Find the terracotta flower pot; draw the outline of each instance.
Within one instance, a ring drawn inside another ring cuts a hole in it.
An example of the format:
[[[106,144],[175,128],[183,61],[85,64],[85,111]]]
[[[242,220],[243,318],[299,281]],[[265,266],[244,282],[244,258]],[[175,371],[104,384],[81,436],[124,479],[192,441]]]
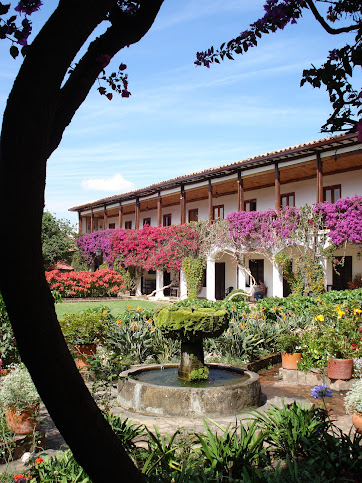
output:
[[[5,416],[7,424],[10,430],[16,433],[21,435],[30,433],[39,429],[39,422],[38,418],[39,408],[39,404],[29,406],[29,407],[20,412],[15,409],[11,407],[5,407]]]
[[[362,415],[358,413],[354,413],[352,416],[352,423],[356,429],[358,433],[362,434]]]
[[[353,368],[353,359],[329,359],[327,366],[327,374],[330,379],[339,380],[348,380],[352,378]]]
[[[283,353],[281,354],[282,358],[282,368],[285,369],[293,370],[297,370],[297,363],[301,361],[302,355],[301,353]]]
[[[96,344],[79,344],[81,345],[76,345],[73,347],[74,351],[74,354],[76,365],[79,370],[83,370],[87,368],[88,366],[87,359],[91,356],[95,355],[97,351],[97,347]]]

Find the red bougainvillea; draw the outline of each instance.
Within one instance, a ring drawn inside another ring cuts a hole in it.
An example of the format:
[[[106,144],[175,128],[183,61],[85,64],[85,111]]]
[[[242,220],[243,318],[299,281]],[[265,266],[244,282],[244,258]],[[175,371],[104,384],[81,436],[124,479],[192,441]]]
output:
[[[126,288],[121,275],[112,270],[103,269],[95,272],[74,272],[62,273],[57,270],[46,272],[46,278],[51,290],[58,292],[63,297],[91,297],[116,296],[118,292]]]

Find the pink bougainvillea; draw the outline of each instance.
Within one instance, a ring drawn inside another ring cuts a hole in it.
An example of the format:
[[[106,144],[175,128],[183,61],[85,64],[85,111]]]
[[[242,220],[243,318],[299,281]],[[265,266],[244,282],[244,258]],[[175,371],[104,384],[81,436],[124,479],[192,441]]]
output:
[[[114,230],[108,229],[109,230],[97,231],[90,234],[86,234],[82,236],[76,240],[77,245],[82,255],[84,262],[90,265],[94,262],[96,255],[97,250],[100,250],[102,252],[103,260],[110,263],[111,254],[111,250],[110,246],[111,236]],[[124,230],[118,230],[121,232]]]

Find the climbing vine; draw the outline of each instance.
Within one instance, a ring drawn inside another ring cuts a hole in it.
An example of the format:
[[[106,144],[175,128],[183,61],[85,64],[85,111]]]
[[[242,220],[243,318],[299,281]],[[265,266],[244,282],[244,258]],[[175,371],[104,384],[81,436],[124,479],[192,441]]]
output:
[[[185,275],[187,288],[187,292],[188,298],[192,299],[196,298],[202,287],[203,273],[205,266],[205,261],[200,257],[194,258],[190,257],[186,257],[183,261],[182,266]]]

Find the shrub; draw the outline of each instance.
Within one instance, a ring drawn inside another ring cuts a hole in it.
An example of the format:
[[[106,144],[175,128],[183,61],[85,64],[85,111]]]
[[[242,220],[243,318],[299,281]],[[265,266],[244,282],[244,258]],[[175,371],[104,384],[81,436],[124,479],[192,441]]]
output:
[[[46,278],[51,290],[59,293],[63,297],[77,298],[82,297],[101,297],[116,296],[119,292],[124,290],[125,286],[123,278],[120,274],[112,270],[105,269],[94,272],[74,272],[62,273],[57,270],[46,272]]]
[[[65,314],[63,319],[59,321],[63,333],[67,343],[72,345],[91,344],[103,341],[107,334],[111,318],[108,308],[103,307],[96,309],[89,309],[77,314]]]
[[[30,375],[24,364],[19,364],[12,369],[11,372],[2,379],[2,383],[0,387],[0,403],[4,406],[11,407],[18,411],[22,411],[30,406],[36,405],[40,402],[40,398]]]
[[[347,392],[344,401],[346,410],[348,413],[352,413],[356,412],[362,415],[362,379],[354,381],[352,388]]]
[[[14,334],[12,328],[3,299],[0,292],[0,353],[0,357],[2,361],[3,366],[6,366],[12,363],[20,363],[20,356],[18,351]]]

